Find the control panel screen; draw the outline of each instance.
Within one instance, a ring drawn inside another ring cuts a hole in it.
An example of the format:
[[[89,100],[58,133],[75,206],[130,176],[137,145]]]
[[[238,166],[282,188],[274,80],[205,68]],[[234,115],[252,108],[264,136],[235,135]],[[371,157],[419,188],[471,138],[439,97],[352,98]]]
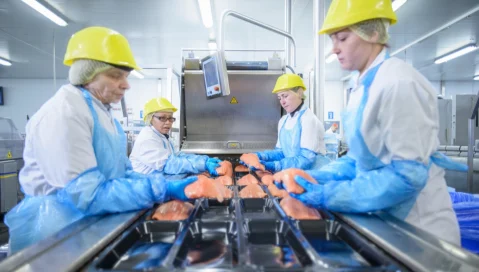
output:
[[[217,97],[222,96],[222,90],[219,69],[219,63],[217,55],[211,55],[203,60],[202,63],[206,93],[206,97],[209,99]]]

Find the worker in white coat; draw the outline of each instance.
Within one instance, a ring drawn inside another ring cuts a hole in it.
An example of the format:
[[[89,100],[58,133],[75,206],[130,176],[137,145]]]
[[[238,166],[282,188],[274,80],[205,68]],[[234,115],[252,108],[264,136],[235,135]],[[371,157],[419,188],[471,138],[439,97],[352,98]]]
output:
[[[428,80],[410,65],[397,58],[391,58],[387,46],[389,25],[397,22],[390,0],[333,0],[320,33],[330,35],[333,45],[333,53],[337,55],[341,67],[346,70],[360,72],[351,94],[347,108],[342,117],[345,130],[345,136],[349,149],[346,155],[316,171],[309,172],[320,184],[312,184],[296,175],[296,181],[305,188],[306,192],[295,196],[308,205],[341,212],[367,212],[382,211],[390,214],[454,244],[460,244],[460,236],[457,220],[451,204],[444,176],[444,168],[464,171],[468,167],[453,162],[437,151],[439,145],[438,134],[439,125],[437,102],[437,93]]]
[[[187,200],[183,189],[198,178],[194,177],[174,182],[167,181],[162,175],[144,175],[133,172],[126,154],[126,136],[119,123],[112,116],[110,103],[119,103],[129,86],[127,78],[131,70],[138,69],[126,38],[116,31],[102,27],[88,27],[74,34],[69,41],[64,60],[65,65],[70,66],[69,75],[70,84],[62,86],[33,116],[27,124],[24,157],[25,165],[20,172],[19,178],[22,189],[26,197],[6,215],[5,221],[9,229],[11,254],[57,232],[68,225],[86,216],[128,211],[152,207],[155,203],[174,199]]]
[[[206,171],[213,176],[217,176],[216,168],[220,167],[218,158],[210,158],[205,155],[188,154],[175,152],[173,143],[169,137],[169,134],[173,124],[176,120],[172,114],[178,110],[166,98],[153,98],[146,103],[144,107],[144,120],[146,125],[139,134],[134,144],[130,157],[134,171],[146,174],[163,172],[162,173],[170,175],[193,174],[197,174]]]
[[[275,172],[290,168],[311,169],[319,168],[331,161],[325,156],[326,150],[324,139],[324,127],[322,123],[314,114],[304,102],[305,97],[303,92],[307,89],[302,79],[299,75],[293,74],[284,74],[278,78],[272,93],[277,95],[281,105],[287,113],[279,120],[278,127],[278,138],[275,150],[267,150],[255,153],[260,161],[268,171]]]

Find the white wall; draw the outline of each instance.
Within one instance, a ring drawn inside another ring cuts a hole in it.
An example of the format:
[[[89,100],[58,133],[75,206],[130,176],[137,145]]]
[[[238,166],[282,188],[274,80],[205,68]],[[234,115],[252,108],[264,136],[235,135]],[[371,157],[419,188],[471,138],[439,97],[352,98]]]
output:
[[[324,91],[324,121],[341,121],[340,113],[342,112],[344,103],[343,100],[344,92],[343,81],[326,81]],[[328,112],[333,112],[333,118],[329,119]]]
[[[5,105],[0,106],[0,116],[12,118],[13,122],[21,133],[25,133],[25,127],[27,120],[26,115],[32,117],[35,112],[51,97],[55,94],[54,83],[52,79],[2,79],[0,81],[0,86],[4,86],[4,95]],[[131,87],[125,97],[128,110],[131,114],[129,118],[140,119],[139,114],[145,102],[159,94],[158,85],[158,80],[144,79],[129,79]],[[121,108],[115,107],[114,113],[115,117],[122,117]],[[56,84],[58,88],[62,85],[68,82],[65,80],[57,80]]]
[[[0,107],[0,116],[11,118],[17,128],[21,133],[25,133],[25,127],[27,120],[27,114],[31,117],[41,106],[45,102],[55,93],[54,84],[53,80],[41,79],[37,79],[33,80],[29,79],[2,79],[0,81],[0,86],[4,86],[4,105]],[[66,80],[57,80],[56,84],[59,86],[66,83]]]
[[[445,85],[446,98],[452,98],[450,97],[456,94],[477,94],[479,90],[479,81],[447,81],[446,80]]]
[[[130,88],[125,95],[125,99],[129,121],[138,120],[142,120],[142,117],[140,117],[140,111],[142,111],[145,103],[149,100],[155,97],[162,95],[161,91],[163,90],[162,85],[162,80],[150,79],[129,79]],[[117,104],[112,106],[113,116],[119,120],[123,120],[123,115],[121,107],[121,102]]]

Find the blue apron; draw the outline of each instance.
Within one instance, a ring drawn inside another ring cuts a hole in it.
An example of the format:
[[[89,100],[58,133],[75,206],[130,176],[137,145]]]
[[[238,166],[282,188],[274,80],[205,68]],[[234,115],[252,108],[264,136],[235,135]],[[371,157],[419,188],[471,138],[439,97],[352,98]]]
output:
[[[384,167],[386,165],[378,158],[371,153],[361,133],[361,127],[363,119],[364,110],[368,100],[370,87],[371,86],[380,67],[389,57],[389,53],[387,52],[384,61],[369,70],[365,76],[362,82],[364,90],[359,106],[354,109],[349,109],[342,113],[342,117],[345,129],[345,137],[349,147],[348,156],[355,160],[356,164],[356,176],[361,175],[361,172],[365,172]],[[430,156],[431,162],[428,167],[433,163],[437,164],[439,167],[456,170],[463,170],[467,166],[454,162],[437,151]],[[416,196],[388,210],[392,214],[399,218],[405,219],[417,199],[417,194]]]
[[[22,249],[48,237],[74,222],[81,219],[86,216],[80,211],[70,202],[66,202],[61,200],[57,197],[58,191],[49,195],[43,196],[28,196],[23,200],[8,213],[5,218],[5,223],[9,226],[10,240],[10,252],[14,253]],[[109,132],[100,124],[97,113],[93,106],[91,94],[86,89],[81,89],[83,95],[92,115],[94,121],[92,143],[97,163],[97,168],[106,178],[106,180],[124,177],[127,169],[131,169],[131,164],[126,156],[126,136],[120,124],[114,119],[117,132],[113,134]],[[82,173],[76,179],[84,174]]]
[[[279,140],[282,151],[285,157],[295,157],[301,155],[301,138],[302,130],[301,119],[306,110],[304,109],[299,112],[299,116],[295,125],[292,129],[286,129],[285,127],[286,121],[290,118],[289,114],[285,119],[281,127],[279,136]],[[303,170],[318,169],[326,164],[330,162],[329,158],[321,154],[317,154],[311,167]]]

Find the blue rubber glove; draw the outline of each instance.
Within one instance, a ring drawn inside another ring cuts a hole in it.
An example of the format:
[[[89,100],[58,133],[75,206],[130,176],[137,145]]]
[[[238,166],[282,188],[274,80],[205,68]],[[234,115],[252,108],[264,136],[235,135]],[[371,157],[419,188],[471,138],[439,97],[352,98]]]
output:
[[[280,182],[274,181],[273,183],[275,184],[277,188],[281,190],[281,189],[285,189],[282,182]]]
[[[188,200],[188,197],[186,197],[185,192],[185,188],[190,184],[196,181],[198,178],[197,176],[193,176],[182,180],[175,180],[167,181],[166,195],[165,199],[168,200],[175,199],[184,201]]]
[[[305,192],[301,194],[298,194],[290,193],[291,196],[299,200],[305,204],[312,207],[317,208],[319,208],[324,202],[323,197],[324,199],[323,186],[323,185],[318,184],[314,184],[299,176],[295,176],[295,180],[299,186],[300,185],[305,191]]]
[[[264,161],[260,160],[260,163],[264,165],[266,170],[267,170],[273,173],[277,172],[281,170],[280,167],[281,169],[280,163],[277,161],[273,161],[267,162],[269,161]]]
[[[214,176],[218,176],[216,169],[216,168],[220,167],[220,164],[218,164],[222,161],[216,158],[208,158],[206,162],[206,168],[210,175]]]

